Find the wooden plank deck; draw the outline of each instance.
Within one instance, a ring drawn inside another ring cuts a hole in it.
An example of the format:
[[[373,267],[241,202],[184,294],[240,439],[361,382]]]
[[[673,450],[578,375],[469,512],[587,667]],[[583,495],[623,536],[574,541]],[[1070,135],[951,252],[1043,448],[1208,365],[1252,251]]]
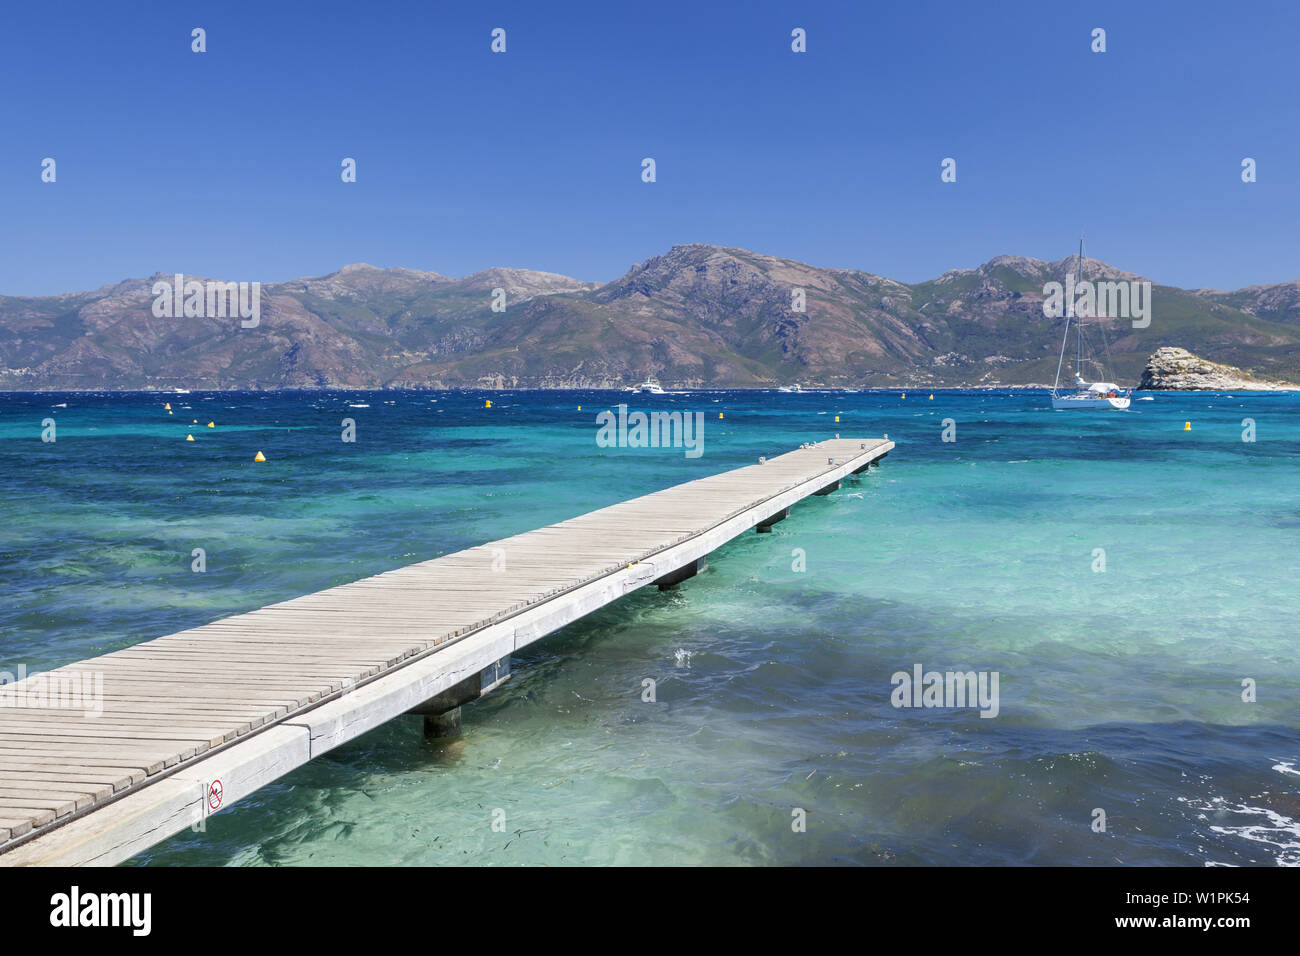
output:
[[[895,446],[889,440],[833,439],[809,445],[758,464],[689,482],[524,533],[228,618],[73,664],[0,688],[0,864],[114,864],[204,818],[208,783],[222,781],[223,808],[314,757],[433,698],[514,651],[630,592],[687,566],[741,533],[882,458]],[[102,688],[102,711],[92,717],[66,707],[32,706],[15,695],[62,677]]]

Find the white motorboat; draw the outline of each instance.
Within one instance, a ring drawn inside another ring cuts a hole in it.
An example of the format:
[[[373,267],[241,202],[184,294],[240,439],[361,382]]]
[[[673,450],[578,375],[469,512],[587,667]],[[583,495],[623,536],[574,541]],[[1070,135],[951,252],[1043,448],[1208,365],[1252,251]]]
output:
[[[649,394],[662,395],[666,393],[653,377],[648,377],[644,382],[630,390],[635,393],[642,394]]]

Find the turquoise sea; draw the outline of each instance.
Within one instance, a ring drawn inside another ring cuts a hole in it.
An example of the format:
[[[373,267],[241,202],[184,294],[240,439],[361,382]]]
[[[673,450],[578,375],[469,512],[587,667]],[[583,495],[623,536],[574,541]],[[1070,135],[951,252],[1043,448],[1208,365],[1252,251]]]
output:
[[[305,766],[136,860],[142,864],[871,864],[1300,865],[1300,394],[1155,393],[1126,413],[1053,412],[1042,392],[698,393],[653,397],[601,392],[401,392],[0,394],[0,670],[43,669],[545,524],[830,436],[889,436],[898,446],[880,468],[800,506],[769,535],[746,534],[711,556],[709,570],[672,593],[646,589],[528,648],[505,687],[465,709],[465,737],[448,745],[424,741],[418,718],[401,718]],[[705,412],[704,451],[598,448],[595,414],[625,399],[635,408]],[[998,672],[1001,712],[988,720],[972,709],[895,709],[890,676],[919,664],[927,670]],[[640,699],[645,677],[658,680],[656,704]],[[207,572],[191,572],[192,549],[206,549]],[[342,418],[356,420],[356,443],[341,442]],[[57,441],[41,442],[43,419],[55,419]],[[806,833],[792,829],[793,809],[806,810]],[[953,421],[956,441],[942,441],[943,419]]]

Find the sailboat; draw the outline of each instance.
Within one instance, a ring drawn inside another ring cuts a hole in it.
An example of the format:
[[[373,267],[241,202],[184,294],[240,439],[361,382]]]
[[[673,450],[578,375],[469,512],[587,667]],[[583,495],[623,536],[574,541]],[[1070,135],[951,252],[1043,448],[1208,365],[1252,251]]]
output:
[[[1131,402],[1131,389],[1124,390],[1114,383],[1107,381],[1086,381],[1082,374],[1086,363],[1099,369],[1104,377],[1110,377],[1105,364],[1088,349],[1090,354],[1085,358],[1085,335],[1082,315],[1075,315],[1074,296],[1067,302],[1065,328],[1056,378],[1052,391],[1052,405],[1054,409],[1127,409]],[[1061,377],[1072,321],[1075,329],[1076,351],[1074,370],[1074,392],[1061,389]],[[1076,273],[1075,289],[1082,283],[1083,240],[1081,236]],[[1096,325],[1101,334],[1107,358],[1110,354],[1104,327],[1100,322]]]

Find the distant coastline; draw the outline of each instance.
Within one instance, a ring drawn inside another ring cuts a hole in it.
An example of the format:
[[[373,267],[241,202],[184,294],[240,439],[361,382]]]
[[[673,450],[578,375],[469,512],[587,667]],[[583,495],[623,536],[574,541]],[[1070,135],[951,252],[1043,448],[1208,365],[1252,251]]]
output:
[[[277,394],[336,392],[340,394],[370,393],[393,394],[420,392],[462,393],[567,392],[623,392],[622,386],[566,386],[560,387],[516,386],[430,386],[408,387],[382,386],[323,386],[317,387],[286,386],[266,388],[246,387],[205,388],[197,387],[186,389],[188,393],[236,394],[244,393]],[[854,387],[804,385],[802,394],[859,394],[997,392],[1052,392],[1049,384],[982,385],[917,385]],[[172,388],[142,388],[112,387],[90,388],[47,387],[31,389],[0,388],[0,394],[27,395],[56,394],[141,394],[172,396],[180,394]],[[690,387],[665,384],[670,392],[702,393],[709,392],[779,392],[779,386],[718,386]],[[1300,391],[1298,385],[1285,388],[1278,387],[1263,389],[1240,386],[1218,389],[1192,388],[1134,388],[1135,392],[1249,391],[1259,393]]]
[[[126,390],[179,387],[263,391],[290,389],[579,389],[624,387],[651,376],[678,389],[804,387],[898,389],[1043,387],[1056,376],[1063,321],[1048,307],[1049,293],[1075,264],[1071,256],[1055,262],[1001,255],[974,269],[953,269],[927,282],[908,284],[864,271],[826,268],[736,248],[684,244],[633,266],[619,279],[603,284],[528,269],[491,269],[458,279],[420,270],[351,265],[327,275],[256,286],[257,302],[238,302],[254,319],[242,320],[214,290],[239,285],[164,273],[94,290],[39,298],[0,296],[0,389]],[[1097,287],[1151,285],[1139,322],[1099,304],[1115,382],[1136,383],[1153,351],[1172,343],[1262,379],[1300,381],[1300,281],[1223,292],[1161,285],[1095,259],[1084,258],[1078,272]]]

